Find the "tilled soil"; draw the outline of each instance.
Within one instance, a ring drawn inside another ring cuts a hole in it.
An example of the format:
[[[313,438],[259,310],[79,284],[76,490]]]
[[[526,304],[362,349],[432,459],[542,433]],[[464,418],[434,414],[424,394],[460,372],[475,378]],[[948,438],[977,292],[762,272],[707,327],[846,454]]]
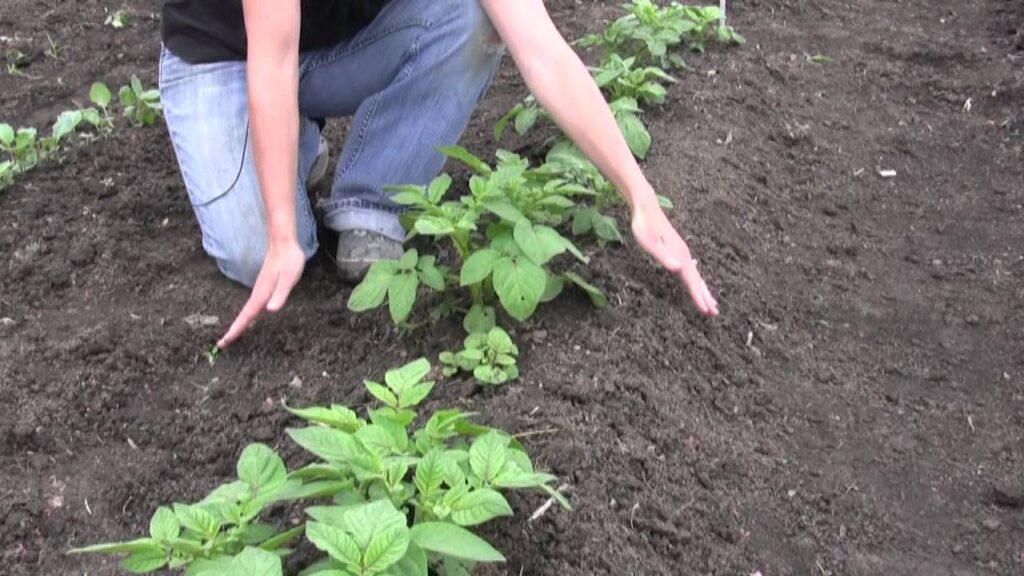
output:
[[[523,434],[538,463],[567,482],[576,511],[552,510],[535,522],[525,520],[543,499],[529,494],[512,498],[518,516],[486,530],[508,557],[507,574],[780,575],[1012,575],[1024,573],[1024,6],[1017,1],[750,0],[731,3],[730,21],[750,40],[745,47],[693,56],[665,106],[648,114],[656,144],[645,167],[654,185],[677,204],[671,218],[686,231],[723,308],[722,318],[711,322],[694,315],[680,286],[650,263],[632,243],[596,254],[589,277],[608,292],[612,306],[595,313],[580,295],[564,297],[517,330],[523,350],[521,381],[486,393],[463,381],[440,385],[432,406],[458,405],[480,413],[480,420]],[[284,314],[268,319],[212,367],[200,356],[247,296],[223,278],[205,255],[164,128],[126,129],[35,171],[0,198],[0,468],[0,550],[5,575],[117,574],[113,559],[65,557],[70,546],[142,534],[156,505],[195,499],[233,474],[235,459],[248,441],[269,442],[295,463],[300,455],[281,433],[291,421],[276,404],[366,403],[360,381],[420,354],[432,357],[462,336],[454,321],[398,335],[383,314],[352,315],[326,255],[315,260]],[[119,85],[134,73],[155,84],[159,2],[132,0],[130,27],[117,33],[101,24],[115,3],[5,0],[0,5],[0,37],[33,56],[22,77],[0,75],[0,121],[48,127],[59,111],[83,100],[93,80]],[[526,91],[508,62],[464,139],[467,146],[490,153],[489,126]],[[614,1],[551,0],[550,8],[565,33],[577,38],[617,14]],[[196,313],[220,317],[219,326],[192,328],[182,319]],[[44,56],[48,34],[66,49],[60,62]]]

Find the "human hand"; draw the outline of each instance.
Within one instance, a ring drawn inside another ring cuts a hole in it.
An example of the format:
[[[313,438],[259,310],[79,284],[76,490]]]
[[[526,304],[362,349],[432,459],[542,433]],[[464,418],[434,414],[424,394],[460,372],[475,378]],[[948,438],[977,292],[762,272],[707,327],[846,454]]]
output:
[[[632,224],[633,234],[639,244],[666,269],[674,275],[678,276],[687,288],[693,303],[700,313],[709,317],[719,316],[718,305],[697,269],[697,265],[688,247],[656,202],[636,206],[633,211]]]
[[[239,339],[242,335],[259,317],[264,311],[277,312],[283,308],[291,291],[301,278],[305,264],[305,254],[295,239],[271,241],[260,272],[253,286],[250,297],[224,336],[218,341],[217,346],[221,349],[225,349]]]

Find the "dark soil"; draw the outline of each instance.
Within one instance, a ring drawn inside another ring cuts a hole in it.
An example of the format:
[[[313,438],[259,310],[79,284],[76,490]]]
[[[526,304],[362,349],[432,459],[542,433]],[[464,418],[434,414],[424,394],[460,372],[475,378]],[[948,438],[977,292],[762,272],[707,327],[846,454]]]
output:
[[[752,0],[732,2],[731,22],[750,40],[746,47],[694,56],[666,106],[649,114],[656,145],[645,167],[653,183],[678,204],[672,218],[688,233],[724,309],[716,322],[697,318],[680,287],[628,245],[599,254],[590,276],[610,293],[611,308],[595,313],[578,294],[551,305],[518,332],[524,353],[522,381],[488,393],[462,383],[441,385],[435,406],[458,404],[481,413],[481,420],[516,432],[545,431],[527,442],[539,463],[568,482],[575,512],[551,511],[533,524],[525,520],[543,499],[530,495],[513,498],[517,516],[487,531],[508,556],[507,573],[556,576],[600,574],[841,575],[1018,575],[1024,572],[1024,5],[1017,0],[898,2],[880,0]],[[164,128],[126,130],[39,169],[0,197],[0,535],[1,573],[13,575],[116,574],[113,559],[64,557],[70,546],[143,534],[155,506],[198,498],[230,475],[246,442],[267,441],[293,460],[299,454],[281,433],[289,420],[275,403],[364,403],[360,380],[417,355],[434,355],[460,338],[456,324],[440,324],[410,336],[397,335],[383,315],[352,315],[326,255],[313,264],[285,313],[267,320],[212,367],[200,355],[247,297],[206,259]],[[0,76],[0,121],[48,127],[59,111],[83,100],[93,79],[120,85],[134,72],[153,85],[158,45],[157,1],[130,0],[131,26],[117,33],[101,24],[113,2],[1,0],[0,34],[32,56],[24,77]],[[489,127],[525,91],[508,63],[464,140],[473,149],[490,151]],[[615,2],[551,0],[550,8],[568,36],[579,36],[616,14]],[[182,319],[196,313],[219,316],[220,326],[192,329]],[[46,32],[67,49],[60,62],[45,57]],[[816,53],[833,58],[831,65],[810,63]]]

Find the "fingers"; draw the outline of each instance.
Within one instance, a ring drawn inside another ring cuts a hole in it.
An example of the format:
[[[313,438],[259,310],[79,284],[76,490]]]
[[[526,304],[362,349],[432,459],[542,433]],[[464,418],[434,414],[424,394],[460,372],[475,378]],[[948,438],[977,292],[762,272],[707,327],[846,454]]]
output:
[[[288,269],[283,270],[279,276],[274,290],[265,308],[271,312],[278,312],[283,308],[292,290],[296,285],[301,277],[302,271],[301,265],[297,270],[292,266]]]
[[[711,317],[716,317],[719,313],[717,300],[712,295],[706,283],[700,275],[695,262],[691,261],[690,265],[686,266],[680,273],[680,278],[687,287],[695,306],[701,314]]]
[[[244,306],[226,333],[218,343],[218,347],[222,349],[227,348],[237,340],[261,314],[265,310],[274,290],[277,280],[277,273],[268,274],[264,270],[257,279],[249,299]]]

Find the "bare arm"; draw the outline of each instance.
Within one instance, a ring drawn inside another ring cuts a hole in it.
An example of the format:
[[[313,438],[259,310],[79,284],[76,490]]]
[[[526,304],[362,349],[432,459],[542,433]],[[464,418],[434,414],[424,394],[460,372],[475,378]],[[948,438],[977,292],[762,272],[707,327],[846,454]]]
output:
[[[250,298],[218,345],[224,347],[231,345],[265,311],[277,311],[283,307],[292,289],[301,277],[306,258],[297,240],[296,199],[299,126],[298,93],[298,68],[301,9],[299,0],[242,0],[248,43],[247,75],[250,128],[255,163],[266,213],[268,248],[262,269],[253,287]]]
[[[481,0],[533,95],[561,128],[618,189],[632,209],[634,235],[643,248],[687,286],[694,304],[701,313],[711,316],[718,315],[718,306],[697,270],[689,249],[658,206],[656,195],[629,149],[603,96],[585,66],[555,27],[542,0]]]

